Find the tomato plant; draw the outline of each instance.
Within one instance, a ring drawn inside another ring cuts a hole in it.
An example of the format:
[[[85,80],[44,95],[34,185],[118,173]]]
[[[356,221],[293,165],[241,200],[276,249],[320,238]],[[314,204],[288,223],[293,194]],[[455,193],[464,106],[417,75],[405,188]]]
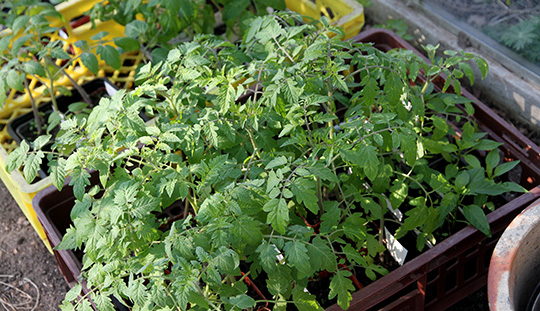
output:
[[[144,65],[137,74],[139,85],[134,91],[120,91],[110,99],[103,99],[86,119],[69,119],[60,124],[64,132],[51,152],[30,151],[27,144],[14,151],[8,159],[8,171],[23,166],[32,168],[45,156],[51,157],[50,171],[55,187],[62,188],[68,171],[77,201],[71,213],[73,222],[59,248],[83,249],[83,278],[91,289],[88,295],[100,310],[112,310],[111,295],[137,310],[212,310],[255,309],[264,302],[281,311],[291,304],[300,310],[318,310],[335,301],[346,310],[355,288],[350,278],[354,268],[372,280],[388,271],[377,258],[386,249],[382,239],[385,222],[399,222],[396,238],[416,230],[418,248],[437,241],[436,230],[462,212],[466,220],[488,235],[489,229],[484,210],[491,208],[490,196],[524,189],[513,183],[499,181],[497,177],[512,169],[518,162],[500,164],[499,143],[485,138],[471,117],[474,110],[468,99],[460,96],[459,79],[465,76],[473,83],[474,77],[468,61],[475,60],[484,76],[488,71],[484,61],[468,53],[447,51],[442,59],[435,56],[436,47],[426,47],[432,63],[427,63],[410,51],[381,52],[368,44],[329,38],[328,32],[342,33],[323,18],[319,24],[300,24],[301,18],[295,14],[278,13],[253,19],[240,44],[233,44],[218,36],[201,35],[172,49],[161,63]],[[184,217],[164,229],[156,214],[174,202],[182,204]],[[77,299],[82,287],[76,286],[67,295],[62,310],[90,310],[89,301]],[[268,295],[265,299],[249,296],[245,276],[265,286]],[[326,294],[308,291],[323,270],[331,275]],[[446,93],[434,92],[433,80],[444,73],[448,82],[445,86]],[[90,187],[89,170],[99,171],[99,183]],[[142,108],[155,118],[146,124],[138,114]],[[391,212],[402,208],[405,218],[394,220]],[[75,152],[67,157],[58,149],[76,146]],[[461,125],[458,131],[448,121]]]

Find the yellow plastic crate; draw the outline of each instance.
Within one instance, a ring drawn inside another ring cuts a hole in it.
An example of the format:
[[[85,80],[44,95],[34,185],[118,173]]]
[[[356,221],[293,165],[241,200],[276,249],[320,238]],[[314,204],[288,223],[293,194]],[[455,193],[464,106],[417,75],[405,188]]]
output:
[[[285,0],[287,8],[302,15],[317,19],[324,15],[335,25],[344,28],[345,34],[344,39],[348,39],[354,36],[358,33],[365,23],[364,11],[363,6],[354,0]]]
[[[50,178],[46,178],[31,184],[27,183],[19,170],[8,174],[5,168],[7,154],[17,147],[7,131],[7,125],[10,121],[18,116],[31,111],[31,103],[29,94],[11,90],[4,104],[4,109],[0,111],[0,177],[21,209],[48,249],[52,252],[51,247],[33,209],[32,204],[33,197],[41,190],[52,184]],[[76,53],[81,52],[72,44],[79,40],[85,40],[91,44],[90,37],[102,31],[106,31],[110,34],[103,40],[111,40],[115,37],[122,36],[124,32],[124,27],[113,21],[98,23],[93,30],[89,22],[73,28],[70,22],[80,16],[101,0],[77,0],[63,3],[57,6],[57,10],[63,15],[65,23],[59,19],[51,20],[51,25],[63,28],[68,37],[58,32],[51,35],[52,40],[62,40],[64,49],[72,49]],[[65,70],[79,85],[96,77],[83,66],[81,60],[77,59]],[[39,84],[37,80],[29,77],[29,87],[37,106],[51,100],[50,95],[43,95],[45,87]],[[123,85],[129,84],[129,79],[122,77],[122,72],[126,72],[128,77],[134,69],[133,67],[126,68],[122,67],[117,74],[115,70],[102,70],[100,76],[111,74],[117,76]],[[55,81],[55,85],[68,87],[73,86],[67,77],[62,77]],[[134,56],[124,55],[122,59],[127,60]],[[130,65],[135,62],[129,61]]]

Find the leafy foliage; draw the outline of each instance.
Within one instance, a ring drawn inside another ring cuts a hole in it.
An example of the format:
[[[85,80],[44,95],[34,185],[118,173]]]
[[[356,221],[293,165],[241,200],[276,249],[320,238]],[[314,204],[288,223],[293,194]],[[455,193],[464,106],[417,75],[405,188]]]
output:
[[[98,20],[103,21],[112,19],[121,24],[126,26],[125,36],[122,40],[130,39],[129,44],[133,44],[133,49],[139,44],[144,44],[145,49],[153,50],[152,58],[156,63],[161,59],[160,55],[166,55],[171,46],[180,41],[186,41],[199,34],[213,34],[221,31],[221,26],[225,26],[224,32],[229,38],[241,36],[246,27],[245,22],[255,16],[268,14],[267,10],[282,10],[286,8],[284,0],[215,0],[211,1],[197,0],[185,0],[181,1],[163,0],[142,1],[138,0],[110,0],[100,2],[93,6],[89,13],[92,21]]]
[[[538,63],[540,62],[540,56],[538,52],[540,51],[540,17],[534,17],[508,27],[505,27],[501,35],[496,37],[500,41],[507,46],[513,49],[524,56],[528,60]]]
[[[55,97],[57,93],[70,93],[64,86],[59,85],[58,80],[62,77],[68,78],[87,103],[91,104],[89,97],[70,75],[67,69],[74,65],[78,60],[92,72],[97,73],[98,67],[98,60],[92,51],[96,49],[102,60],[113,67],[120,68],[120,55],[117,49],[111,45],[109,41],[103,39],[107,34],[103,32],[93,36],[90,43],[83,40],[77,41],[71,47],[60,34],[66,22],[61,14],[50,3],[33,0],[13,0],[2,3],[7,11],[0,14],[0,24],[5,28],[0,39],[0,107],[2,109],[8,95],[12,97],[17,96],[16,92],[24,92],[29,95],[33,110],[37,130],[39,134],[43,134],[45,128],[48,132],[57,125],[45,126],[45,121],[37,110],[34,95],[37,82],[46,90],[42,93],[54,94],[51,99],[55,113],[60,114],[65,112],[58,109]],[[42,160],[36,156],[34,164]],[[35,171],[33,166],[29,172]],[[38,81],[32,84],[32,79]]]
[[[83,249],[83,277],[92,289],[91,299],[108,308],[111,295],[139,310],[168,309],[217,310],[248,309],[263,301],[282,311],[292,301],[299,310],[320,309],[320,299],[335,301],[346,310],[355,289],[350,278],[353,268],[373,279],[387,271],[374,260],[385,249],[380,228],[393,216],[388,209],[402,209],[406,215],[397,233],[398,239],[411,231],[419,231],[417,246],[422,249],[427,241],[437,242],[436,231],[456,218],[461,208],[467,220],[485,233],[490,234],[484,211],[489,206],[488,195],[524,190],[517,185],[498,182],[496,178],[516,164],[501,164],[496,142],[485,138],[471,117],[474,109],[468,100],[460,96],[459,79],[465,76],[474,81],[468,60],[475,60],[485,76],[486,63],[470,54],[447,51],[447,58],[434,58],[436,47],[426,46],[432,62],[428,64],[410,51],[380,52],[371,45],[328,38],[326,31],[341,33],[323,18],[320,26],[300,24],[299,15],[280,13],[253,19],[240,44],[232,44],[219,37],[201,34],[171,50],[163,62],[141,66],[137,79],[140,84],[134,91],[120,91],[110,99],[103,99],[87,118],[71,118],[62,123],[63,134],[58,139],[52,157],[58,160],[52,171],[59,186],[69,171],[77,201],[72,213],[73,227],[69,228],[60,247]],[[41,151],[22,146],[8,162],[8,169],[33,166]],[[311,280],[324,271],[331,274],[329,294],[323,298],[307,291]],[[175,202],[184,208],[183,218],[166,225],[156,214]],[[271,297],[248,297],[247,277],[267,287]],[[86,310],[86,300],[77,300],[77,290],[69,292],[62,310]],[[435,92],[433,82],[441,73],[447,74],[446,92],[452,88],[456,93]],[[100,183],[90,188],[88,169],[99,171]],[[138,114],[142,107],[156,118],[146,125]],[[75,145],[78,149],[67,157],[55,151]],[[463,123],[461,132],[448,125],[447,119]],[[478,152],[490,151],[485,160],[477,158]],[[306,226],[306,222],[319,223],[315,226]]]

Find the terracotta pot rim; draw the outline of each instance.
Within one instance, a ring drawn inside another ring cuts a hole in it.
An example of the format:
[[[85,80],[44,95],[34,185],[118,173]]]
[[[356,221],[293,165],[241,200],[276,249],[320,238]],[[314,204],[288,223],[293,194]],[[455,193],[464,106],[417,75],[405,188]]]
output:
[[[513,220],[508,226],[500,238],[493,252],[490,263],[488,277],[488,300],[491,311],[507,311],[516,310],[512,299],[513,291],[510,285],[510,278],[512,274],[513,263],[515,259],[520,246],[523,242],[528,240],[526,237],[535,227],[540,225],[540,203],[536,202],[528,207]]]

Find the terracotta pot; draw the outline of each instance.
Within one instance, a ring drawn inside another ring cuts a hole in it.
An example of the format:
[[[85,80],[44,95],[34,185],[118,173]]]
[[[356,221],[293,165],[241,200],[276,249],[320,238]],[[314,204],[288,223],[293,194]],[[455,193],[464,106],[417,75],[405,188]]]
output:
[[[497,244],[492,256],[488,276],[488,297],[490,310],[495,311],[540,310],[540,301],[538,301],[538,285],[540,281],[540,202],[536,201],[514,219],[504,232]]]

